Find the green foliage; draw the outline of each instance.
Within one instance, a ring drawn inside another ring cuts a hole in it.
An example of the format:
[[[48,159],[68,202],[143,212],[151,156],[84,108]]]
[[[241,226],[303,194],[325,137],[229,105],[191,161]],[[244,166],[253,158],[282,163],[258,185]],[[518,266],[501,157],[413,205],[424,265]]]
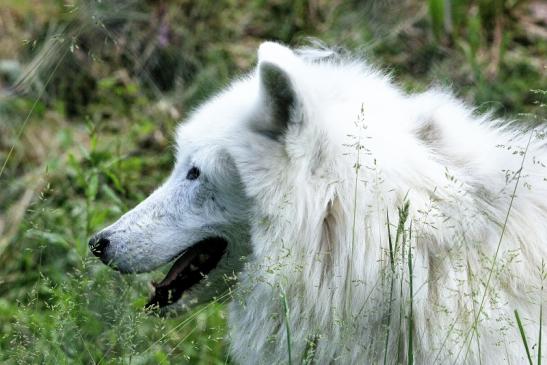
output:
[[[159,318],[144,312],[149,282],[155,274],[138,277],[120,275],[91,257],[88,252],[87,241],[91,233],[113,220],[157,186],[173,162],[165,137],[157,136],[159,130],[173,130],[175,122],[165,113],[160,112],[146,100],[138,101],[142,92],[133,84],[121,85],[114,79],[99,80],[100,90],[97,103],[89,105],[85,122],[76,128],[66,125],[50,137],[52,152],[43,163],[36,200],[26,210],[26,214],[10,244],[0,256],[3,275],[0,285],[0,363],[128,363],[135,362],[147,364],[188,362],[201,364],[224,363],[224,309],[216,303],[199,309],[188,316],[173,319]],[[13,194],[30,187],[27,182],[13,177]],[[34,118],[27,126],[29,132],[41,127],[41,120]],[[1,200],[12,201],[3,195]]]
[[[444,0],[428,0],[429,12],[432,25],[432,30],[436,38],[436,39],[440,39],[444,31],[445,17],[445,7]]]

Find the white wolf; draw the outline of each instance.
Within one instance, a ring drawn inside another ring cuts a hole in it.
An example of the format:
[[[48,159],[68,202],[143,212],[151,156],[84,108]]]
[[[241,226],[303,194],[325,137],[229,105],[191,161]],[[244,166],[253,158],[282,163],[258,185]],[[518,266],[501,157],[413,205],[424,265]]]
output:
[[[122,218],[93,237],[90,242],[93,253],[122,272],[147,272],[173,260],[173,266],[163,281],[158,284],[149,304],[175,311],[225,295],[230,287],[229,318],[231,353],[236,362],[248,364],[307,363],[357,363],[480,364],[522,363],[527,359],[514,311],[518,311],[533,358],[539,353],[540,308],[545,297],[543,261],[547,256],[547,153],[538,128],[519,132],[485,116],[479,116],[441,89],[408,96],[393,85],[387,77],[360,60],[323,49],[292,49],[270,41],[259,46],[257,68],[197,109],[177,131],[177,161],[172,174],[158,190]]]

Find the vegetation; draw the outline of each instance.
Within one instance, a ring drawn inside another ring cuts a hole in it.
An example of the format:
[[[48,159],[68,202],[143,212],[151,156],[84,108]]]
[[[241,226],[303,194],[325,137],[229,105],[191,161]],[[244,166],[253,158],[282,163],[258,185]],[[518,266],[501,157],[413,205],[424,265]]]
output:
[[[217,364],[227,363],[224,299],[195,309],[190,315],[176,318],[156,318],[143,312],[150,280],[161,277],[161,273],[124,277],[101,264],[88,253],[87,242],[91,233],[111,222],[150,193],[167,176],[172,164],[171,136],[175,126],[196,105],[228,82],[230,78],[252,68],[258,43],[272,38],[292,45],[306,44],[308,35],[353,50],[393,73],[395,79],[409,90],[422,90],[432,84],[450,85],[456,93],[484,110],[509,118],[519,118],[518,113],[529,113],[542,119],[546,109],[540,106],[545,103],[547,44],[546,4],[538,0],[507,0],[349,1],[299,0],[295,1],[175,0],[160,2],[139,0],[66,2],[55,0],[41,2],[4,0],[0,12],[0,205],[0,362],[11,364],[117,363],[162,364],[176,363]]]

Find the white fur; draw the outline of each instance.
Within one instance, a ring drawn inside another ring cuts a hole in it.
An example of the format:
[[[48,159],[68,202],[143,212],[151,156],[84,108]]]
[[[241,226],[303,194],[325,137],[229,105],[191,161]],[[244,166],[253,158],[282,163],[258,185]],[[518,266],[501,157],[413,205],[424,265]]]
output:
[[[547,213],[546,150],[539,130],[520,131],[501,126],[499,121],[476,114],[444,90],[435,90],[408,96],[395,87],[386,76],[357,59],[339,58],[327,50],[303,50],[295,52],[276,43],[264,43],[259,50],[257,71],[235,83],[201,107],[177,131],[177,166],[166,184],[150,197],[158,213],[167,210],[170,220],[153,219],[139,206],[109,229],[118,233],[111,260],[131,271],[148,271],[168,261],[203,235],[220,232],[228,238],[232,259],[223,261],[223,273],[242,270],[229,311],[231,354],[241,364],[275,364],[288,362],[287,322],[289,326],[292,362],[300,364],[305,352],[316,364],[384,363],[406,363],[411,333],[415,363],[521,364],[526,359],[513,311],[519,310],[533,355],[536,356],[540,302],[544,300],[540,270],[547,253]],[[280,126],[276,123],[265,74],[266,64],[282,71],[293,91],[296,102],[290,109],[290,119]],[[191,164],[199,165],[205,177],[211,180],[208,189],[222,202],[201,209],[183,176]],[[398,212],[408,201],[409,212],[400,241],[395,244]],[[397,250],[392,272],[390,264],[389,235]],[[233,257],[251,252],[243,269]],[[146,241],[135,237],[129,246],[127,232],[148,236]],[[175,307],[187,306],[193,293],[188,293]],[[412,260],[412,296],[408,261],[409,243]],[[215,277],[216,294],[226,288]]]

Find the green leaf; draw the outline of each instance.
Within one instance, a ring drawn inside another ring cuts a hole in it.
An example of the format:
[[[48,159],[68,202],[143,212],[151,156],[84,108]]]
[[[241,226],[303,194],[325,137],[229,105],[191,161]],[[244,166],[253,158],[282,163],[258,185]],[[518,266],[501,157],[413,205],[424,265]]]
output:
[[[89,200],[93,201],[96,197],[98,190],[99,181],[98,176],[97,174],[93,174],[90,178],[88,182],[88,184],[86,188],[86,196]]]
[[[527,355],[528,361],[530,365],[533,365],[529,348],[526,337],[524,328],[517,310],[515,308],[514,312],[517,324],[525,350]]]
[[[428,1],[430,20],[431,18],[433,34],[438,41],[442,37],[443,33],[445,18],[444,0],[430,0]]]

